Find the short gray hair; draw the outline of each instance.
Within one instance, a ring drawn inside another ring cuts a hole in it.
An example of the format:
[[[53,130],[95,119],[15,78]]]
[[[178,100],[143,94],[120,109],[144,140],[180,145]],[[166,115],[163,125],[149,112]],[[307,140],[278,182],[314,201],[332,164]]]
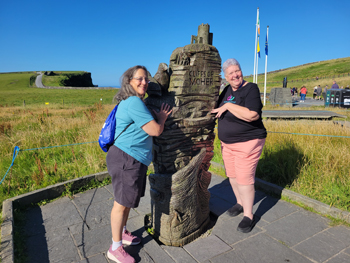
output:
[[[225,73],[226,69],[231,66],[237,65],[241,71],[241,67],[239,63],[236,59],[232,58],[229,58],[231,59],[227,59],[224,63],[223,62],[222,69],[225,75]]]

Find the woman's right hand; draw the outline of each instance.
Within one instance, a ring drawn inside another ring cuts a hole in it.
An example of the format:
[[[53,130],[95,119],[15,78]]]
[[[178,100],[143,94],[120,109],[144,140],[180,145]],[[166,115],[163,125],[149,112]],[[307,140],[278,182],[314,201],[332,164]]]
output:
[[[226,111],[227,111],[227,108],[225,103],[224,105],[223,105],[220,107],[212,110],[212,111],[210,112],[215,114],[216,112],[215,118],[220,118],[221,115]]]
[[[155,114],[157,118],[159,124],[164,124],[168,116],[171,114],[172,110],[170,110],[170,105],[162,103],[160,111],[158,112],[154,110],[153,111]]]

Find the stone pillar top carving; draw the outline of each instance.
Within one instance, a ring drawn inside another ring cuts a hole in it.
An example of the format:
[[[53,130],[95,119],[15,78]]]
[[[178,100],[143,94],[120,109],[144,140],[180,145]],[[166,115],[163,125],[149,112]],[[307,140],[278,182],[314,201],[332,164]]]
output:
[[[213,33],[211,33],[209,32],[210,28],[210,25],[208,24],[203,24],[202,22],[202,24],[198,26],[198,32],[197,36],[192,35],[191,38],[191,44],[197,43],[202,44],[207,44],[212,45],[213,43]]]

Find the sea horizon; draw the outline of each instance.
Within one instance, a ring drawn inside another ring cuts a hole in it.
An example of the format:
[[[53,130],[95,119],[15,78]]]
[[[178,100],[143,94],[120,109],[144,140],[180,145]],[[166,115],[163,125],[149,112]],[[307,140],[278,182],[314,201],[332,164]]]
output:
[[[120,87],[121,86],[107,85],[99,85],[97,86],[101,88],[106,87],[115,88],[119,89]]]

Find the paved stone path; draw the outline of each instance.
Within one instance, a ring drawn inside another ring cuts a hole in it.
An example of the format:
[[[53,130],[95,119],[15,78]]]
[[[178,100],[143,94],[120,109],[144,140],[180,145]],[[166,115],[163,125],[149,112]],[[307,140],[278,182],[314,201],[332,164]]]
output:
[[[35,84],[38,88],[44,88],[44,85],[42,83],[42,79],[43,73],[39,72],[41,73],[36,77]]]
[[[212,213],[218,218],[211,232],[182,247],[173,247],[160,245],[148,235],[144,228],[144,221],[145,215],[151,212],[149,187],[147,183],[146,196],[142,199],[139,207],[131,210],[128,223],[128,229],[137,235],[142,236],[142,244],[135,246],[129,246],[125,248],[138,262],[148,262],[165,263],[169,262],[188,263],[202,262],[209,263],[274,262],[325,262],[329,263],[342,262],[350,262],[350,228],[343,226],[331,227],[329,219],[305,210],[282,200],[271,197],[257,190],[254,208],[255,214],[260,218],[252,232],[245,234],[238,232],[236,228],[243,215],[233,218],[226,215],[225,211],[235,203],[235,199],[228,181],[214,174],[209,189],[211,193],[210,206]],[[44,206],[31,208],[25,212],[26,219],[24,229],[29,262],[57,262],[102,263],[109,262],[105,254],[111,243],[110,218],[110,212],[113,202],[113,191],[110,185],[75,195],[73,199],[66,197],[60,198]]]

